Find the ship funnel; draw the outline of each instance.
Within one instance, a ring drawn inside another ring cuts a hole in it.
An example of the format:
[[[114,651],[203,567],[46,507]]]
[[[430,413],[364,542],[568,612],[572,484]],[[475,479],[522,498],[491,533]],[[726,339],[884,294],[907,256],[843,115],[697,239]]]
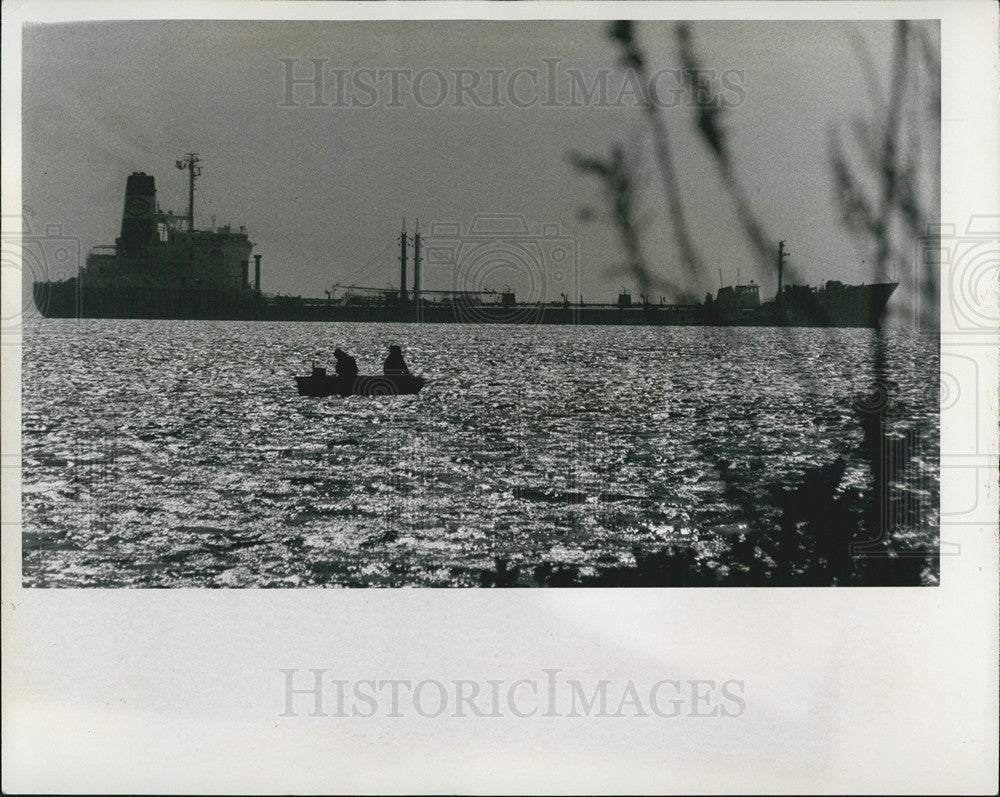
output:
[[[259,253],[254,255],[255,265],[255,279],[254,284],[255,290],[260,291],[261,289],[261,261],[262,257]]]
[[[157,240],[156,217],[155,177],[137,171],[128,177],[125,195],[120,238],[117,243],[120,251],[127,253],[137,252],[143,247],[154,244]]]

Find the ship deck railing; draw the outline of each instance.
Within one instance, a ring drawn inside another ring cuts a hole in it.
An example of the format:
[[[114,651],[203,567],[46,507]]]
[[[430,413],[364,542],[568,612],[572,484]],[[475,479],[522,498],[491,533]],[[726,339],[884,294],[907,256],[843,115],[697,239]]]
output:
[[[293,302],[305,307],[366,307],[381,308],[398,305],[398,301],[358,297],[319,298],[265,293],[261,296],[267,304],[275,304]],[[624,308],[616,303],[584,302],[567,303],[556,300],[530,302],[517,302],[513,307],[535,307],[606,310],[658,310],[666,312],[680,312],[693,310],[702,306],[696,303],[682,304],[652,303],[644,304],[636,303]],[[484,308],[506,309],[511,306],[496,302],[470,302],[462,297],[432,299],[420,299],[423,306],[441,306],[467,305],[471,303]],[[408,302],[406,306],[412,306],[413,302]]]

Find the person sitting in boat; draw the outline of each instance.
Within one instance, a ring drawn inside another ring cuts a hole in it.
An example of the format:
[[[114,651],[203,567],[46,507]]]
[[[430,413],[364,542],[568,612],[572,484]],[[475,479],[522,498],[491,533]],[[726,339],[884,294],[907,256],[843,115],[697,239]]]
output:
[[[389,347],[389,353],[384,362],[384,374],[392,376],[409,375],[410,373],[401,353],[401,347],[397,345],[393,345]]]
[[[349,378],[353,378],[357,377],[359,370],[355,358],[349,355],[338,347],[334,350],[334,355],[336,362],[335,369],[338,376]]]

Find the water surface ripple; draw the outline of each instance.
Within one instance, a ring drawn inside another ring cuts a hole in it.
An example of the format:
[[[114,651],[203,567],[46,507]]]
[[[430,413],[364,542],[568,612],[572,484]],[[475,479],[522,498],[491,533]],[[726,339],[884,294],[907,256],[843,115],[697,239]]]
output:
[[[636,551],[653,551],[666,544],[691,545],[706,562],[719,555],[719,539],[745,525],[745,513],[729,497],[716,465],[722,458],[747,491],[796,480],[809,467],[844,457],[849,464],[845,484],[864,485],[867,471],[856,453],[862,438],[854,403],[871,382],[872,330],[643,327],[569,327],[209,322],[38,319],[25,325],[23,366],[23,581],[27,586],[193,587],[472,585],[500,558],[525,566],[573,567],[583,574],[634,563]],[[916,432],[921,443],[911,490],[927,504],[913,537],[936,542],[938,355],[936,339],[890,331],[888,341],[893,433]],[[291,376],[307,372],[312,359],[332,367],[332,350],[338,344],[355,355],[363,372],[377,372],[389,343],[401,343],[410,368],[430,380],[419,396],[311,399],[298,397]]]

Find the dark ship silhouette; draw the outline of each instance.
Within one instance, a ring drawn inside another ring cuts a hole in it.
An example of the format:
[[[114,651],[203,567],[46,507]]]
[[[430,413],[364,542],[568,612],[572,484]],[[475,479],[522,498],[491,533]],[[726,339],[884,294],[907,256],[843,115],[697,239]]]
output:
[[[120,232],[113,246],[95,246],[76,278],[33,283],[33,300],[41,315],[51,318],[105,318],[457,323],[522,323],[543,324],[876,327],[898,282],[853,285],[830,280],[821,288],[782,284],[783,249],[778,252],[779,288],[773,300],[761,302],[758,285],[753,283],[722,287],[701,304],[652,303],[645,295],[636,304],[624,288],[613,304],[572,302],[565,296],[558,302],[518,302],[513,291],[421,291],[421,237],[419,231],[411,238],[401,233],[400,290],[353,288],[340,297],[312,298],[267,295],[261,292],[261,255],[254,255],[254,281],[250,282],[250,257],[254,246],[243,226],[234,231],[230,226],[201,230],[194,228],[194,184],[200,170],[198,154],[190,153],[176,166],[189,172],[189,206],[184,216],[159,210],[154,177],[140,172],[128,176]],[[414,246],[412,291],[406,285],[408,245]]]

